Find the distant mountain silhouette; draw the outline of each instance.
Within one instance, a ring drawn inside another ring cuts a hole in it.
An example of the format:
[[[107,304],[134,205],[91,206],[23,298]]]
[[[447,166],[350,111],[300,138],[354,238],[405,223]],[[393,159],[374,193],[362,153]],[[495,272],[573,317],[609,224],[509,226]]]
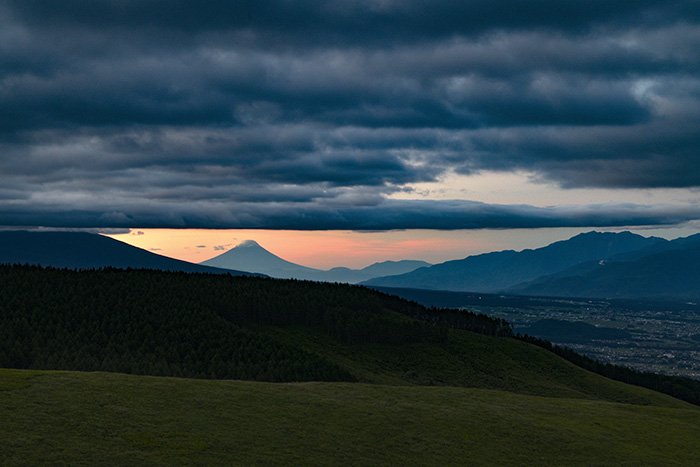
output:
[[[526,295],[539,295],[569,297],[615,298],[677,298],[700,299],[700,234],[659,244],[648,248],[627,254],[617,255],[605,260],[584,263],[555,274],[538,278],[532,281],[516,285],[507,290],[511,293]]]
[[[401,260],[399,261],[390,261],[378,262],[361,269],[353,269],[338,267],[323,272],[323,280],[330,282],[340,282],[357,283],[381,276],[401,274],[413,271],[420,268],[432,265],[424,261],[414,260]]]
[[[220,268],[244,270],[265,274],[277,278],[288,278],[307,279],[322,271],[299,265],[285,260],[268,251],[253,240],[247,240],[220,255],[200,263],[202,265]]]
[[[80,232],[0,231],[0,263],[9,264],[27,264],[61,268],[82,269],[110,267],[121,268],[150,269],[173,271],[213,273],[228,273],[239,275],[248,273],[240,271],[226,270],[203,266],[158,255],[102,235]]]
[[[631,252],[667,243],[664,239],[652,237],[648,238],[628,232],[610,233],[588,232],[541,248],[517,252],[512,250],[502,251],[472,256],[459,260],[450,261],[399,275],[381,277],[365,281],[365,285],[389,287],[414,288],[476,292],[496,292],[508,289],[518,284],[544,276],[554,274],[581,263],[603,260],[615,255]]]
[[[363,269],[354,269],[339,267],[328,270],[315,269],[290,262],[268,251],[253,240],[246,240],[241,244],[222,254],[201,263],[203,265],[221,268],[229,268],[261,273],[278,278],[289,278],[329,282],[339,282],[356,283],[382,275],[399,274],[429,265],[429,263],[411,260],[395,261],[387,261],[373,264]]]

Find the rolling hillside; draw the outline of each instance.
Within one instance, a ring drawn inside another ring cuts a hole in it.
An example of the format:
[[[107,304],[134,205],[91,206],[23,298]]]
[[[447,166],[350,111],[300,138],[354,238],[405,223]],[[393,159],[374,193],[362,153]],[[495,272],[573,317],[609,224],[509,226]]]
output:
[[[539,277],[556,273],[581,263],[605,259],[615,255],[638,250],[667,242],[662,239],[652,237],[648,238],[627,232],[619,233],[608,233],[590,232],[578,235],[568,240],[557,242],[542,248],[517,252],[512,250],[489,253],[446,262],[400,275],[381,277],[364,282],[365,285],[387,287],[428,289],[487,293],[502,291],[523,282],[533,280]]]
[[[0,267],[0,367],[128,372],[133,374],[272,381],[353,381],[388,384],[420,384],[477,387],[546,396],[598,399],[620,402],[649,403],[664,400],[665,396],[610,380],[584,370],[541,348],[510,338],[510,327],[503,321],[462,311],[430,310],[419,305],[356,286],[254,278],[147,271],[83,271],[50,270],[28,267]]]
[[[119,374],[0,370],[0,455],[3,465],[143,465],[347,465],[349,458],[355,465],[660,465],[699,465],[700,453],[700,410],[691,406],[633,405],[591,400],[529,396],[501,391],[452,387],[398,386],[339,383],[306,383],[278,384],[236,381],[212,381],[123,375]]]
[[[135,270],[74,271],[0,265],[0,366],[29,370],[0,369],[0,451],[3,465],[99,463],[200,464],[340,464],[350,457],[360,464],[481,464],[518,465],[537,459],[542,464],[586,465],[613,462],[694,465],[700,451],[700,409],[665,394],[607,379],[564,360],[551,351],[510,337],[506,322],[463,311],[425,308],[417,304],[358,286],[242,277]]]

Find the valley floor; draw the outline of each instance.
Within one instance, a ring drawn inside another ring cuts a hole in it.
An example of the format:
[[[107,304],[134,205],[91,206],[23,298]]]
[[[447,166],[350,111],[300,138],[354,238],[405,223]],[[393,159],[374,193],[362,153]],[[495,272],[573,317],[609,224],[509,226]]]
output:
[[[486,389],[341,383],[272,383],[200,380],[137,376],[119,374],[14,370],[0,370],[0,465],[156,464],[295,465],[460,465],[700,465],[700,408],[681,403],[674,407],[616,403],[597,400],[540,397]]]

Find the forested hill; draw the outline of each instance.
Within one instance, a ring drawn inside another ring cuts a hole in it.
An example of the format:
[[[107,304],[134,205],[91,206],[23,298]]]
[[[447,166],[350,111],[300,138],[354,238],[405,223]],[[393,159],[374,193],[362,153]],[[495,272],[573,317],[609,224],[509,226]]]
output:
[[[432,312],[417,304],[358,287],[300,281],[152,271],[111,269],[91,271],[58,270],[24,266],[0,266],[0,367],[121,371],[132,373],[212,378],[256,379],[278,381],[309,380],[353,380],[352,376],[317,356],[275,341],[255,330],[256,326],[303,326],[317,330],[342,343],[442,343],[447,340],[447,325],[473,329],[490,335],[511,335],[510,326],[504,321],[476,314],[436,310]]]
[[[389,384],[418,384],[479,387],[555,397],[586,398],[637,403],[671,403],[659,394],[632,387],[590,373],[556,356],[553,352],[512,338],[512,330],[506,321],[460,310],[429,308],[364,287],[290,280],[145,270],[61,270],[27,266],[0,266],[0,367],[122,372],[135,374],[272,381],[358,381]],[[666,379],[669,387],[639,383],[700,402],[700,388],[686,382]],[[569,361],[576,361],[576,355],[560,354]],[[593,372],[601,370],[584,362]]]

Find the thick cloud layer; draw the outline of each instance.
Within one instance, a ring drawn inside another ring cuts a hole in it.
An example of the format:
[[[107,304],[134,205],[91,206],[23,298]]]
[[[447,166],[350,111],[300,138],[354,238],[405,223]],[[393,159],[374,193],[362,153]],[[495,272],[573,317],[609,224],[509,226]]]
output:
[[[397,202],[385,197],[411,183],[431,181],[448,171],[467,174],[485,170],[524,170],[565,187],[647,188],[700,187],[700,5],[698,1],[569,2],[553,1],[404,1],[380,0],[322,2],[302,1],[78,1],[0,0],[0,224],[127,227],[140,226],[310,228],[448,228],[672,223],[699,217],[691,207],[593,206],[584,209],[489,206],[467,202]]]
[[[39,217],[45,227],[65,227],[90,228],[96,224],[127,228],[136,225],[146,228],[172,227],[207,228],[330,230],[453,229],[567,227],[601,227],[639,225],[673,225],[700,218],[700,207],[618,205],[570,206],[542,208],[523,205],[494,205],[464,201],[385,200],[375,205],[340,203],[319,204],[271,203],[189,202],[185,204],[174,202],[164,203],[160,201],[147,203],[137,206],[116,206],[108,200],[101,200],[73,209],[56,209],[50,205],[37,206],[29,212],[24,209],[7,209],[0,211],[0,216],[10,225],[27,226]]]

